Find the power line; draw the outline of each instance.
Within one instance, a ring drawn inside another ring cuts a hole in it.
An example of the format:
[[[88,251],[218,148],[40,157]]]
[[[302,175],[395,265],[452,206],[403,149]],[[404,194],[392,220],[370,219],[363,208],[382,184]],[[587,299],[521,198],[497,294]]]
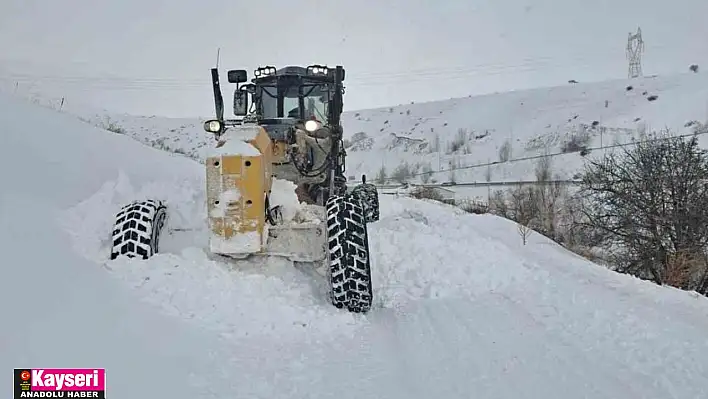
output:
[[[547,154],[512,159],[505,161],[498,161],[482,163],[468,166],[433,171],[423,172],[412,174],[409,176],[413,177],[425,175],[432,175],[436,173],[441,173],[460,170],[472,169],[494,165],[506,164],[516,162],[539,159],[544,158],[548,158],[570,154],[572,152],[561,152],[557,153]],[[688,134],[672,136],[671,137],[659,138],[623,144],[616,144],[607,146],[587,147],[587,150],[601,150],[635,145],[667,140],[674,138],[679,138],[703,135],[708,133],[708,128],[704,131],[696,132]]]
[[[534,70],[553,63],[554,59],[550,57],[540,57],[536,58],[527,58],[518,63],[507,64],[499,63],[488,63],[464,67],[426,68],[401,72],[355,74],[348,82],[360,86],[368,86],[432,80],[447,80],[464,78],[475,75],[495,75],[507,72],[525,72]],[[208,79],[187,79],[156,77],[85,76],[35,74],[23,72],[10,72],[0,79],[17,81],[22,83],[37,82],[46,82],[58,85],[66,85],[87,86],[93,88],[114,89],[155,89],[162,88],[166,89],[179,88],[189,89],[204,87]],[[582,61],[592,59],[578,55],[577,60]]]

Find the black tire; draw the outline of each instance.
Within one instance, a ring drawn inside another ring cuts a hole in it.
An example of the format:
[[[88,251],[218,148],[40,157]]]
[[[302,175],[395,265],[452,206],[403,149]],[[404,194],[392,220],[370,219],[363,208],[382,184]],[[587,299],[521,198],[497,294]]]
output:
[[[327,225],[328,233],[331,297],[332,304],[338,308],[347,308],[350,312],[365,313],[371,309],[373,297],[367,227],[364,217],[364,210],[360,200],[354,195],[330,197],[327,202]]]
[[[125,206],[117,213],[112,236],[113,240],[111,259],[115,259],[120,256],[126,256],[131,258],[138,257],[146,259],[159,252],[159,239],[166,220],[166,206],[160,201],[152,200],[133,202]]]
[[[366,223],[374,222],[380,220],[380,213],[378,192],[375,185],[367,183],[357,185],[352,191],[352,194],[358,197],[363,204],[365,213]]]

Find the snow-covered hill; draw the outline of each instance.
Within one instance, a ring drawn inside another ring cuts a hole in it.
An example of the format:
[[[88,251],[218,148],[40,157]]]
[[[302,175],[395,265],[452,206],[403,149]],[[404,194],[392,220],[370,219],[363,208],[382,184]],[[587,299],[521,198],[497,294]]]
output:
[[[564,145],[574,139],[579,146],[596,147],[630,143],[639,138],[636,130],[670,128],[679,133],[689,132],[695,121],[705,122],[708,118],[708,73],[692,74],[600,82],[520,91],[363,111],[347,116],[346,125],[352,144],[349,152],[350,172],[374,175],[384,163],[390,174],[403,160],[417,167],[418,173],[428,166],[434,171],[456,169],[493,162],[502,162],[489,170],[492,181],[533,179],[532,161],[503,163],[499,156],[500,149],[506,142],[510,143],[509,159],[565,152]],[[555,157],[556,171],[560,178],[571,178],[584,161],[576,148],[573,153]],[[457,182],[484,181],[487,167],[455,170]],[[450,179],[450,172],[434,173],[432,179],[442,182]],[[590,151],[591,157],[600,151]]]
[[[669,128],[676,134],[690,134],[708,120],[708,73],[703,72],[594,83],[583,83],[426,103],[404,105],[345,113],[343,117],[349,153],[347,176],[358,181],[363,173],[374,178],[383,167],[390,180],[402,163],[408,163],[410,175],[407,180],[420,182],[424,173],[429,177],[424,182],[441,183],[453,180],[457,182],[511,181],[534,179],[534,159],[505,163],[500,156],[501,148],[508,144],[508,159],[512,160],[546,154],[560,154],[552,158],[553,173],[559,179],[572,179],[581,168],[586,158],[601,155],[604,150],[597,148],[627,144],[641,139],[641,132]],[[69,109],[97,125],[117,127],[130,136],[161,149],[180,152],[196,159],[202,159],[212,138],[202,130],[202,121],[123,115],[108,115],[104,112],[89,112],[84,109]],[[588,154],[579,152],[582,147],[588,147]],[[708,142],[704,135],[701,140],[708,148]]]
[[[70,116],[0,96],[0,250],[3,254],[0,282],[0,310],[5,322],[0,328],[0,363],[6,370],[15,367],[107,367],[109,395],[117,397],[230,398],[276,397],[349,398],[361,397],[412,398],[448,397],[545,398],[589,397],[696,398],[708,395],[708,341],[708,299],[619,275],[574,255],[536,233],[523,245],[513,222],[490,215],[472,215],[438,203],[382,196],[382,219],[370,226],[376,305],[368,315],[353,315],[329,306],[321,282],[280,261],[227,264],[209,258],[204,245],[203,165],[184,157],[144,146],[129,137],[90,127]],[[145,196],[159,197],[169,202],[172,232],[160,242],[166,251],[148,261],[106,261],[113,215],[124,202]],[[10,391],[7,378],[0,389]]]

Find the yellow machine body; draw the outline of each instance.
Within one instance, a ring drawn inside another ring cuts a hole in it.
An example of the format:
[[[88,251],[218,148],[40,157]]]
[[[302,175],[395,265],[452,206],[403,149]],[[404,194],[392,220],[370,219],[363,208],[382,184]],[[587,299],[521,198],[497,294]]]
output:
[[[206,195],[209,226],[211,231],[210,248],[212,252],[227,255],[243,255],[265,251],[267,234],[265,216],[265,199],[272,186],[272,146],[270,138],[264,129],[257,125],[243,125],[227,129],[219,139],[216,146],[206,160],[206,178],[207,186]]]
[[[297,217],[284,223],[273,226],[266,222],[266,198],[270,195],[274,177],[274,165],[286,160],[287,143],[273,142],[263,127],[253,124],[232,126],[220,136],[216,145],[206,159],[206,196],[209,227],[210,231],[209,246],[212,253],[239,258],[251,255],[275,255],[301,261],[317,261],[325,259],[327,250],[324,207],[302,204],[302,212],[310,218]],[[270,203],[271,208],[280,204]]]

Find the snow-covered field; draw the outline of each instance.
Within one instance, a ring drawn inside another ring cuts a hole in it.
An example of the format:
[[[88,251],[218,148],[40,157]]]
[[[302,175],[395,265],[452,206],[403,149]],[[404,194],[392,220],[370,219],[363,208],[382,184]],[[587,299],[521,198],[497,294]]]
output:
[[[601,155],[605,150],[598,148],[628,144],[641,139],[640,132],[670,128],[674,134],[690,134],[699,125],[708,122],[708,72],[609,81],[597,83],[585,83],[423,103],[348,112],[343,115],[348,151],[347,176],[358,181],[363,173],[373,179],[383,166],[390,178],[403,162],[408,162],[413,175],[429,172],[429,183],[441,183],[454,180],[459,183],[469,182],[533,180],[535,159],[512,162],[500,162],[499,150],[507,141],[510,145],[509,160],[548,154],[561,154],[551,158],[554,177],[561,179],[573,179],[587,159]],[[117,115],[101,110],[92,110],[67,102],[62,109],[96,125],[106,127],[112,125],[131,137],[160,149],[181,153],[198,160],[203,160],[208,146],[213,144],[213,138],[201,128],[203,120],[162,118],[154,116]],[[454,188],[458,197],[487,197],[487,187],[458,187]],[[590,148],[589,154],[582,156],[579,151],[563,153],[564,144],[574,137],[577,142]],[[58,101],[35,96],[36,100],[56,109]],[[708,148],[708,137],[702,134],[701,143]],[[421,176],[412,176],[409,181],[420,182]]]
[[[370,226],[376,305],[368,315],[353,315],[329,306],[322,282],[280,260],[226,264],[205,253],[202,165],[188,158],[147,147],[126,136],[96,129],[69,116],[0,95],[0,171],[4,188],[0,192],[0,249],[3,255],[0,295],[4,323],[0,328],[0,362],[6,371],[14,367],[106,367],[109,396],[125,398],[170,397],[177,398],[382,397],[389,398],[472,397],[517,398],[698,398],[708,396],[708,299],[614,273],[574,255],[535,233],[524,247],[513,223],[490,215],[472,215],[441,204],[382,195],[382,218]],[[171,234],[162,239],[165,252],[147,261],[106,261],[113,215],[123,203],[147,195],[169,201]],[[5,379],[0,389],[9,393],[9,379]]]

